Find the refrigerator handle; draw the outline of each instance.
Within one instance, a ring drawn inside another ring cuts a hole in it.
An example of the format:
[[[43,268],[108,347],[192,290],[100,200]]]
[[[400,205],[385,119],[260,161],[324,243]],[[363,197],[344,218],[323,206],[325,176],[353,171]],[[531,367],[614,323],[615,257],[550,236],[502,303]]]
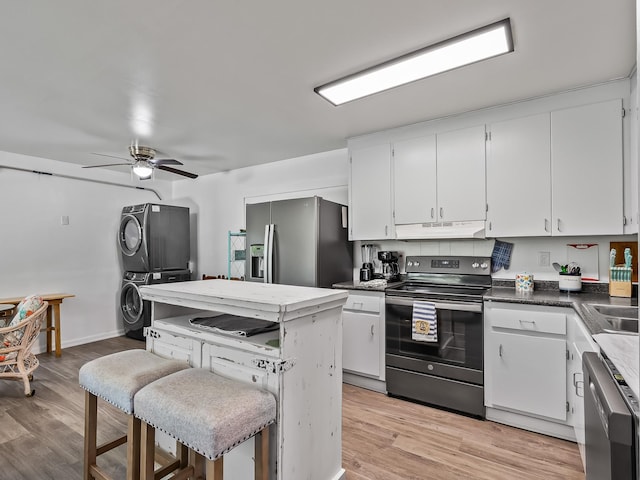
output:
[[[263,269],[264,267],[263,276],[263,282],[268,284],[269,280],[268,278],[269,266],[268,268],[269,262],[269,242],[270,224],[266,224],[265,227],[264,239],[263,254]]]
[[[268,249],[267,253],[268,257],[267,270],[268,283],[274,283],[273,272],[274,252],[273,254],[274,233],[275,225],[273,224],[268,225],[269,230]]]

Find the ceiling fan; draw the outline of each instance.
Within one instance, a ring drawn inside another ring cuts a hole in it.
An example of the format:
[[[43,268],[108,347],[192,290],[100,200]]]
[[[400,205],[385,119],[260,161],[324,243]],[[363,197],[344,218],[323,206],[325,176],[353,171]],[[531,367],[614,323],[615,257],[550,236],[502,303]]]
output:
[[[184,165],[176,159],[155,159],[156,151],[151,147],[134,144],[129,146],[129,153],[133,160],[126,163],[117,163],[87,166],[81,168],[95,168],[111,166],[126,165],[132,167],[132,172],[142,180],[151,178],[152,173],[155,168],[194,179],[198,177],[198,175],[168,166],[169,165]],[[109,155],[101,154],[94,154],[97,155],[106,156],[114,158],[120,158]]]

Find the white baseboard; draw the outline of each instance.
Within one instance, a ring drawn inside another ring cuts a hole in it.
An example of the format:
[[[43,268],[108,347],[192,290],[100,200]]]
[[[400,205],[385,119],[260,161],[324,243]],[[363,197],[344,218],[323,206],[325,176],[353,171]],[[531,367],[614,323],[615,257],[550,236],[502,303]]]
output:
[[[99,334],[62,341],[62,349],[94,342],[124,335],[125,334],[124,329],[119,329],[108,332],[104,332]],[[46,352],[46,335],[41,333],[37,344],[33,348],[33,353],[38,354]],[[55,348],[55,338],[52,338],[53,347]]]
[[[359,375],[355,374],[345,371],[343,371],[343,383],[349,384],[377,392],[386,394],[386,382],[380,380]]]
[[[486,419],[492,421],[534,432],[574,442],[576,442],[574,428],[571,426],[542,419],[519,414],[494,408],[486,407]]]

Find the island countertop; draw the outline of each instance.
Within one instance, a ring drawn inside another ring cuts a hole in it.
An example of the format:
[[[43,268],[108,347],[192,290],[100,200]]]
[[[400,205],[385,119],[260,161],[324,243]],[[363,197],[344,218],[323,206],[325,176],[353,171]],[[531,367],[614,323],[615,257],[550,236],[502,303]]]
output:
[[[217,279],[140,286],[141,297],[146,300],[187,307],[209,310],[278,322],[283,322],[343,305],[348,295],[348,291],[342,290],[247,282]]]

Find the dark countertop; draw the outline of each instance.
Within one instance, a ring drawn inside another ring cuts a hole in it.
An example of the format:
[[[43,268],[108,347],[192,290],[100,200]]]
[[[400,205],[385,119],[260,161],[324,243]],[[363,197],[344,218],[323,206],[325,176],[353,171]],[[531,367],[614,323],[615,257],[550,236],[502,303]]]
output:
[[[592,335],[604,332],[602,322],[584,306],[588,304],[598,304],[632,306],[638,306],[637,298],[611,297],[606,293],[585,291],[568,293],[555,290],[545,290],[529,292],[517,292],[514,288],[494,286],[484,294],[484,301],[496,301],[512,303],[564,307],[572,308],[577,312]]]
[[[366,282],[356,282],[350,281],[337,283],[332,285],[333,288],[345,289],[350,290],[360,290],[369,291],[384,292],[386,288],[396,286],[402,283],[402,279],[394,282],[389,282],[385,285],[369,286],[366,285]]]

